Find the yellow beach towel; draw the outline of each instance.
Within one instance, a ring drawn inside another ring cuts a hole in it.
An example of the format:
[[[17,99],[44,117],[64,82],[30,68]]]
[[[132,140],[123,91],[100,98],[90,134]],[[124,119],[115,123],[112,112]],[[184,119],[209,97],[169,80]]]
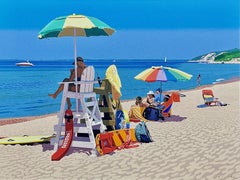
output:
[[[121,91],[121,87],[122,87],[120,79],[118,74],[117,69],[115,65],[112,65],[108,67],[106,71],[106,79],[108,79],[112,87],[112,94],[113,100],[117,100],[122,96]]]
[[[145,109],[145,107],[133,106],[130,108],[129,115],[130,118],[138,119],[144,121],[150,121],[146,119],[145,119],[142,114],[143,114],[143,113]]]

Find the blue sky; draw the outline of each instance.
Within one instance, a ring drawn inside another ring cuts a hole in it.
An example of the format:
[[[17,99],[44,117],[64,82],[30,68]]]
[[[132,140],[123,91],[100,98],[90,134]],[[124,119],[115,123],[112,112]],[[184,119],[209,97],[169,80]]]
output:
[[[208,52],[235,48],[239,48],[240,28],[240,7],[239,0],[0,0],[0,12],[1,16],[0,27],[0,59],[56,59],[73,58],[73,40],[71,37],[63,38],[54,38],[41,40],[37,39],[38,32],[50,21],[56,17],[75,13],[80,14],[97,17],[115,29],[116,31],[111,37],[89,37],[91,38],[79,37],[77,40],[77,53],[85,58],[108,58],[112,59],[131,58],[137,59],[150,58],[189,59]]]

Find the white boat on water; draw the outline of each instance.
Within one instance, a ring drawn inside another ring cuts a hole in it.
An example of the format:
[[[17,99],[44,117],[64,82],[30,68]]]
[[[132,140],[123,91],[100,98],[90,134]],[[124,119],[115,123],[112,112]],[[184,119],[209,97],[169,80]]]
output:
[[[167,57],[165,57],[164,61],[166,64],[167,60]]]
[[[24,62],[16,63],[16,66],[21,66],[25,67],[30,66],[34,66],[31,62],[27,60],[28,61]]]

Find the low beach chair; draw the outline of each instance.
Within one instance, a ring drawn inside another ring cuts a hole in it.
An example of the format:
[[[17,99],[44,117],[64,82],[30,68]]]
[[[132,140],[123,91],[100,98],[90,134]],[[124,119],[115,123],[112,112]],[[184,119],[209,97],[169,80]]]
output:
[[[162,112],[161,112],[164,117],[170,117],[172,113],[172,108],[173,102],[180,102],[180,97],[179,93],[175,92],[173,92],[170,97],[168,101],[165,102],[161,105],[165,108],[162,109]]]
[[[212,90],[210,89],[203,89],[202,92],[202,96],[204,100],[204,103],[208,106],[218,105],[218,98],[215,98]]]

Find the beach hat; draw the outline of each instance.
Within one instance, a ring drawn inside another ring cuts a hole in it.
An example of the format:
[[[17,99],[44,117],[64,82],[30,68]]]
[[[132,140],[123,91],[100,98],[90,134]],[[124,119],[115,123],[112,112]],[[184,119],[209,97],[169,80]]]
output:
[[[155,90],[161,92],[161,89],[159,88]]]
[[[77,57],[76,59],[77,63],[79,61],[84,62],[84,61],[82,57]],[[75,63],[76,62],[71,63],[74,65]]]
[[[152,91],[150,91],[146,94],[149,95],[151,94],[154,95],[154,92]]]

